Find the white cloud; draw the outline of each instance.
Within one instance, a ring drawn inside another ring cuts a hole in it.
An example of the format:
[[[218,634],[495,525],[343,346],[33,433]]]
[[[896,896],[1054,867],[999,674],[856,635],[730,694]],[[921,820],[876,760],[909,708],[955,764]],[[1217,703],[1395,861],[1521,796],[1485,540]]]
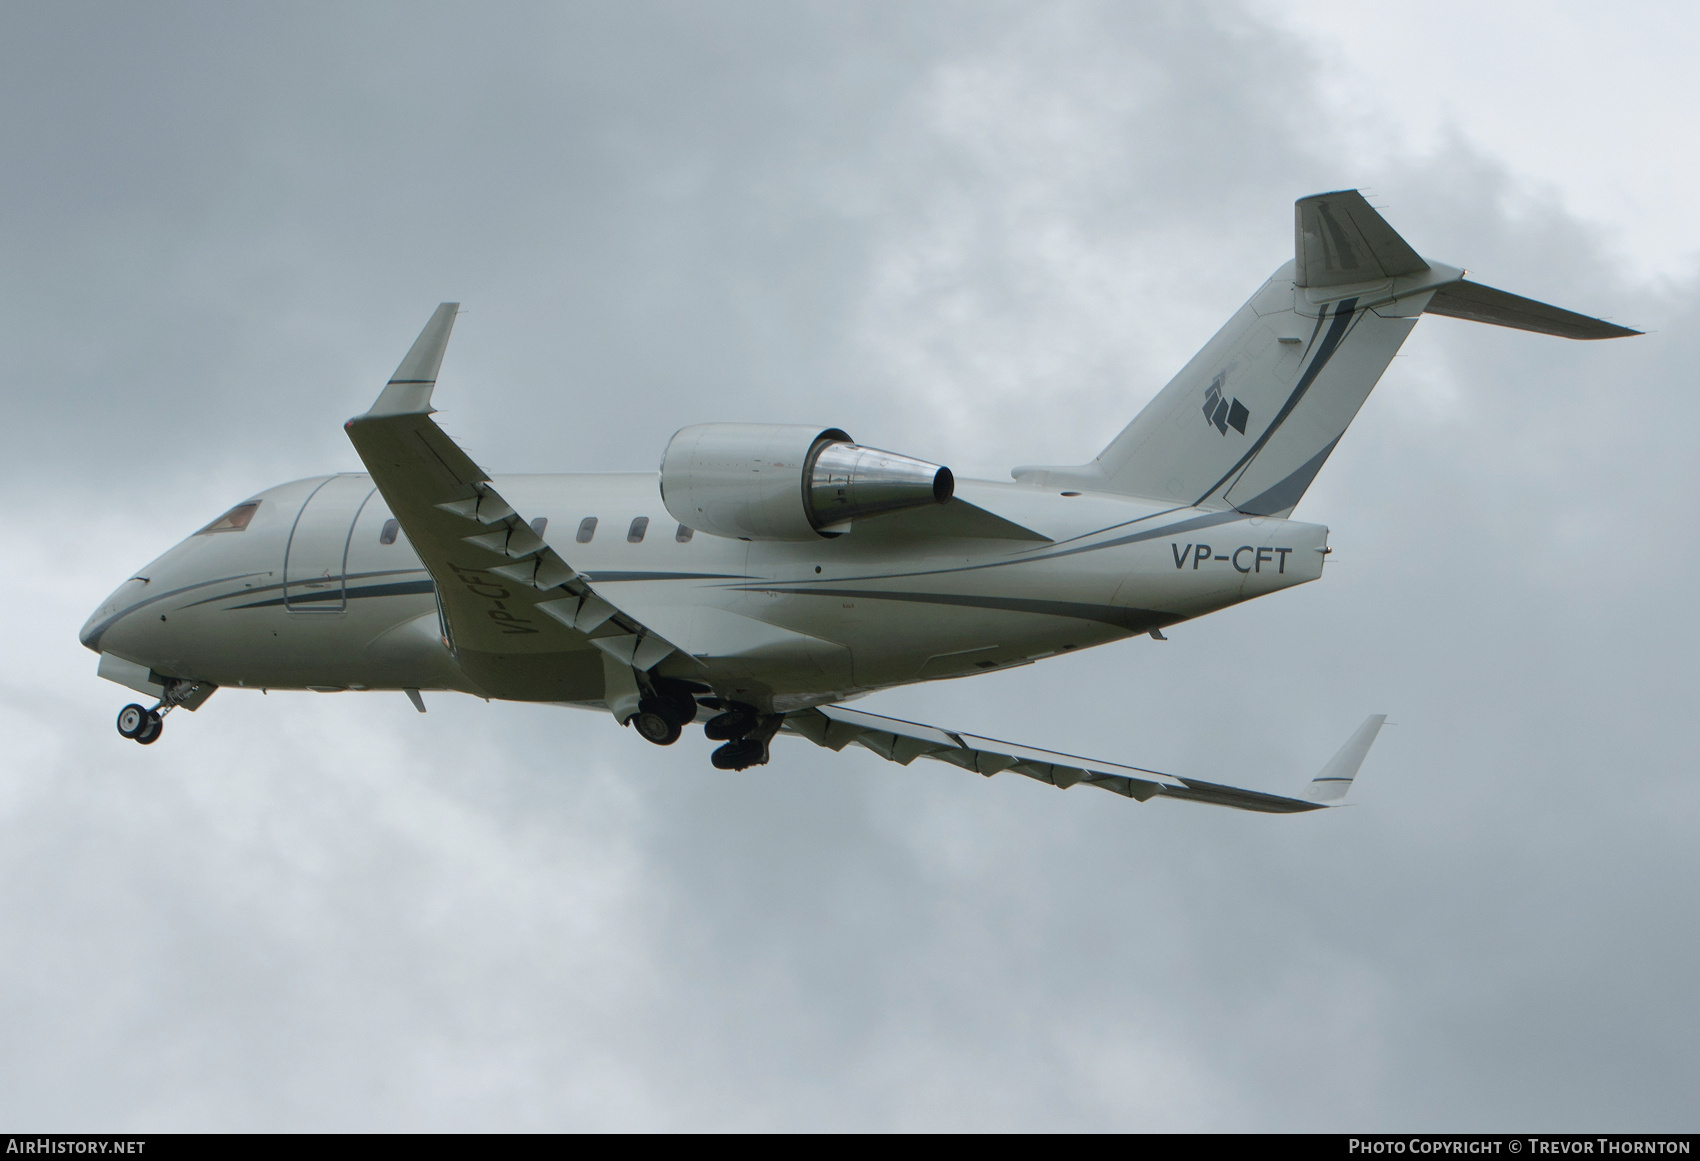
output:
[[[0,686],[0,1112],[52,1128],[1003,1128],[1678,1127],[1692,1122],[1693,786],[1691,547],[1693,298],[1556,176],[1488,132],[1366,139],[1380,107],[1331,97],[1373,73],[1376,24],[1339,52],[1235,10],[1090,5],[512,10],[471,26],[447,9],[409,24],[379,10],[262,29],[250,15],[180,28],[119,20],[91,45],[49,14],[11,13],[0,86],[36,113],[0,128],[18,194],[0,239],[15,266],[0,327],[14,509],[4,518],[7,667]],[[792,739],[766,770],[715,775],[699,735],[662,752],[595,716],[440,696],[422,719],[398,696],[222,693],[147,750],[117,739],[110,718],[129,695],[96,679],[75,627],[127,571],[247,492],[353,460],[337,427],[368,397],[440,297],[468,301],[439,393],[451,426],[493,470],[648,467],[675,425],[708,418],[810,417],[970,471],[1092,455],[1287,252],[1291,198],[1369,172],[1411,241],[1508,289],[1660,326],[1648,339],[1582,346],[1434,319],[1421,325],[1298,513],[1335,529],[1324,581],[1138,641],[999,675],[880,694],[869,709],[1281,790],[1312,774],[1365,712],[1394,714],[1347,812],[1274,820],[822,752]],[[139,43],[161,53],[149,80],[123,71]],[[1577,146],[1577,175],[1616,164]]]

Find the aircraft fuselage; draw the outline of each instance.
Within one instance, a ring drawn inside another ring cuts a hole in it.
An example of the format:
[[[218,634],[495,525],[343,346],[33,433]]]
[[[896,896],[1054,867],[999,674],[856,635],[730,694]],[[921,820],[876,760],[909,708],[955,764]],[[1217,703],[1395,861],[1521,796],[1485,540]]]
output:
[[[930,535],[906,522],[872,519],[841,536],[809,542],[757,542],[684,532],[661,504],[655,474],[501,476],[492,482],[528,521],[546,520],[544,539],[613,603],[667,635],[694,659],[692,674],[729,698],[779,712],[897,685],[1000,669],[1154,630],[1320,576],[1328,531],[1322,526],[1232,512],[1170,507],[1122,495],[1059,493],[1024,484],[960,481],[957,496],[1041,535],[1025,539]],[[346,474],[298,481],[264,491],[245,529],[191,535],[113,592],[83,627],[83,644],[165,676],[235,688],[339,690],[435,689],[595,706],[604,698],[600,654],[568,654],[542,693],[535,682],[505,687],[500,671],[468,672],[446,645],[432,580],[366,474]],[[470,569],[462,579],[496,621],[525,632],[500,579]]]

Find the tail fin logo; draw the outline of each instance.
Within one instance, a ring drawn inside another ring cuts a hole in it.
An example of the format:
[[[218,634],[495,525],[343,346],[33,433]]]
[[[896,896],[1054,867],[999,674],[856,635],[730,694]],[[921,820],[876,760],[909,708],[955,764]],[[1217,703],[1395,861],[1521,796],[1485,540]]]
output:
[[[1236,396],[1230,403],[1225,397],[1222,389],[1226,378],[1226,371],[1216,375],[1209,386],[1203,406],[1203,412],[1208,424],[1215,426],[1224,437],[1229,427],[1244,435],[1249,418],[1250,412]]]

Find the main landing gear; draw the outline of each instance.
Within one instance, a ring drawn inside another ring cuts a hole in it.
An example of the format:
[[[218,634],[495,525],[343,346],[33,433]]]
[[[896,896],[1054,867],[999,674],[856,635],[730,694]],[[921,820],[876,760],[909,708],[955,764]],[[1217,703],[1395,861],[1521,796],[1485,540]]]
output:
[[[670,681],[656,681],[653,686],[651,693],[640,701],[638,712],[629,722],[644,739],[658,745],[671,745],[680,738],[683,726],[690,724],[697,718],[699,710],[694,691],[682,683]]]
[[[777,715],[765,715],[748,706],[731,703],[721,703],[722,712],[705,723],[704,733],[709,739],[726,742],[712,753],[710,762],[718,770],[741,770],[768,763],[769,757],[769,741],[777,731],[781,718]]]
[[[779,715],[765,714],[750,706],[705,695],[703,702],[718,712],[705,723],[704,732],[708,739],[725,743],[713,752],[710,760],[716,769],[741,770],[768,763],[769,743],[783,719]],[[695,721],[699,713],[698,692],[708,693],[704,687],[669,679],[653,680],[639,704],[638,711],[628,722],[646,740],[658,745],[671,745],[681,737],[683,727]]]

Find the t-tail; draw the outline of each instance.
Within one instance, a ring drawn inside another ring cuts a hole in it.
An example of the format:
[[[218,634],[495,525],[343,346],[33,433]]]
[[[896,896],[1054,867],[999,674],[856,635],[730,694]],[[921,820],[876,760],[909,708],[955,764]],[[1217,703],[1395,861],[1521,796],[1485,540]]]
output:
[[[1639,334],[1634,330],[1471,282],[1461,269],[1425,260],[1354,189],[1301,198],[1295,205],[1296,252],[1108,446],[1093,462],[1075,468],[1016,468],[1015,478],[1037,484],[1133,495],[1198,507],[1284,517],[1295,507],[1421,315],[1437,314],[1574,339],[1601,339]]]

